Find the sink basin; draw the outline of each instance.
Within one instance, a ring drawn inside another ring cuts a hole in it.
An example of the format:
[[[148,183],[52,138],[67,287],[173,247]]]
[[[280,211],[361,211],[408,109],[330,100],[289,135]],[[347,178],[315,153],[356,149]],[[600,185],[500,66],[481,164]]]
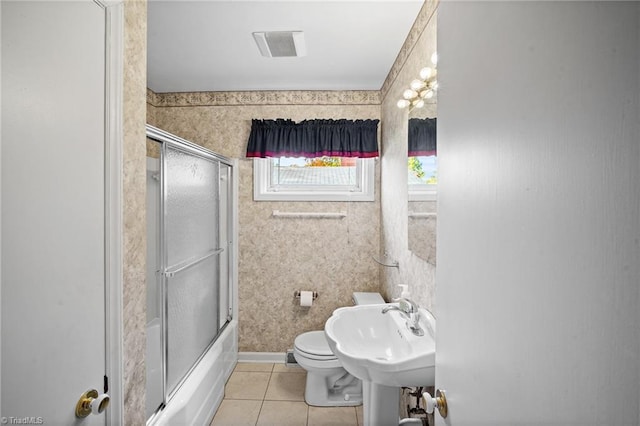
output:
[[[430,386],[435,384],[435,318],[426,309],[420,309],[420,326],[425,332],[423,336],[415,336],[406,324],[406,320],[399,311],[393,310],[383,314],[383,308],[393,304],[381,304],[377,305],[361,305],[336,309],[325,325],[325,332],[330,347],[347,371],[361,380],[388,386]]]

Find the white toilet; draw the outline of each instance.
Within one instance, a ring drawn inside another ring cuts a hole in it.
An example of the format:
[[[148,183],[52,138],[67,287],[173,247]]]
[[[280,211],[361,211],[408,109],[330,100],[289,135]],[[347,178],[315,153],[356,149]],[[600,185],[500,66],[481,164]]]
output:
[[[305,399],[308,404],[314,406],[354,406],[362,404],[362,385],[361,381],[347,372],[329,347],[323,330],[307,332],[296,337],[293,350],[294,356],[298,364],[307,371],[305,391]],[[355,305],[370,304],[381,304],[385,302],[381,295],[374,292],[354,292],[352,298]]]

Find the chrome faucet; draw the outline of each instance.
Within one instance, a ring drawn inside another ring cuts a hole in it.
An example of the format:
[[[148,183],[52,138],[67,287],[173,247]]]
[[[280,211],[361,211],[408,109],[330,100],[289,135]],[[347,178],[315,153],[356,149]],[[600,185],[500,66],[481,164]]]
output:
[[[407,319],[407,327],[412,331],[414,335],[420,336],[424,336],[424,331],[419,324],[420,317],[419,308],[417,304],[411,300],[406,298],[394,299],[394,302],[398,302],[400,306],[391,305],[382,309],[382,315],[392,310],[396,310],[399,311],[401,315]]]

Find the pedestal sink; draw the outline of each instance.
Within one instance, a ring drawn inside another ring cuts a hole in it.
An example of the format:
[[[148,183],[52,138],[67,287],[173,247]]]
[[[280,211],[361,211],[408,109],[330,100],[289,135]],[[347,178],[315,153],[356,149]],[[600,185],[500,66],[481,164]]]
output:
[[[399,420],[399,386],[429,386],[435,384],[435,319],[431,313],[425,309],[420,309],[419,327],[424,331],[424,335],[418,336],[409,329],[406,318],[398,310],[391,310],[383,314],[382,309],[395,304],[382,304],[378,305],[361,305],[336,309],[325,325],[325,332],[330,347],[347,371],[363,381],[364,426],[397,425]]]

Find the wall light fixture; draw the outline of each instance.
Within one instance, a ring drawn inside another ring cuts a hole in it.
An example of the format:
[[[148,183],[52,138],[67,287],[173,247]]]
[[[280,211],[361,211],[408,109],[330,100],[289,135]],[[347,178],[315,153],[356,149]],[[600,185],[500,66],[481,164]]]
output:
[[[403,93],[403,98],[396,103],[399,108],[409,108],[410,111],[414,108],[422,108],[425,103],[425,99],[429,99],[433,97],[438,87],[436,66],[438,58],[436,51],[431,57],[431,61],[434,67],[426,67],[421,69],[419,74],[420,78],[412,81],[409,89],[406,89]]]

